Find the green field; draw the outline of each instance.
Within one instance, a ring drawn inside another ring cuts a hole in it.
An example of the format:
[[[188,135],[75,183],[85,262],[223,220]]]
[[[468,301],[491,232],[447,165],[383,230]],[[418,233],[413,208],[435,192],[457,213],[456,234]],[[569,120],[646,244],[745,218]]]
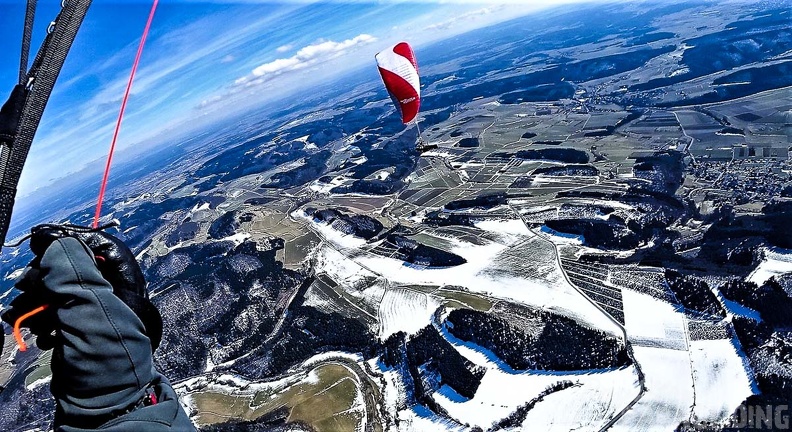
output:
[[[196,409],[199,426],[224,422],[231,419],[254,420],[268,413],[283,407],[289,410],[288,422],[305,422],[319,431],[355,431],[363,418],[365,407],[355,405],[359,390],[357,383],[357,377],[347,368],[339,364],[326,364],[313,369],[307,378],[286,387],[275,387],[252,394],[240,395],[231,395],[215,391],[206,391],[197,393],[192,396]]]

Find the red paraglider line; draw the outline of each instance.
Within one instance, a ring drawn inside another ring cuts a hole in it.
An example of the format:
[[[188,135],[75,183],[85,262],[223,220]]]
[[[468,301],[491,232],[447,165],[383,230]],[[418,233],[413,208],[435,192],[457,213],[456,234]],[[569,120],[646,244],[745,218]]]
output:
[[[123,98],[118,118],[116,124],[103,176],[97,201],[97,205],[93,223],[94,228],[98,227],[103,202],[107,184],[113,155],[118,135],[135,74],[139,64],[145,42],[158,4],[158,0],[154,0],[144,29],[142,35],[131,71],[126,89]]]
[[[42,305],[33,310],[26,313],[19,317],[15,322],[13,328],[13,334],[20,351],[24,353],[27,349],[27,346],[21,333],[21,326],[24,321],[29,318],[47,309],[49,305]]]

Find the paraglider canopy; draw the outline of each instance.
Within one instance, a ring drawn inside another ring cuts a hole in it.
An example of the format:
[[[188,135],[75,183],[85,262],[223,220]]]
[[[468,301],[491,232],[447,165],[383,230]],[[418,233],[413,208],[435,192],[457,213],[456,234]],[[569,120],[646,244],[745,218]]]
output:
[[[405,42],[400,42],[392,47],[377,53],[375,56],[382,79],[390,95],[402,118],[402,122],[406,124],[414,120],[418,113],[420,105],[420,84],[415,55],[409,44]]]

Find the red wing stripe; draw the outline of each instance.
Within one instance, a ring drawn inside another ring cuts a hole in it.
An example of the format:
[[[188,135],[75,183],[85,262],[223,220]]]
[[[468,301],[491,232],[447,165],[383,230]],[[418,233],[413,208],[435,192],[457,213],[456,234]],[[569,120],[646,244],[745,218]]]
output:
[[[393,52],[406,58],[410,61],[417,72],[418,68],[416,59],[412,49],[406,42],[401,42],[393,47]]]
[[[411,84],[400,76],[383,68],[379,68],[380,73],[387,89],[394,99],[399,102],[401,110],[403,123],[408,123],[414,119],[417,114],[420,104],[420,97]]]

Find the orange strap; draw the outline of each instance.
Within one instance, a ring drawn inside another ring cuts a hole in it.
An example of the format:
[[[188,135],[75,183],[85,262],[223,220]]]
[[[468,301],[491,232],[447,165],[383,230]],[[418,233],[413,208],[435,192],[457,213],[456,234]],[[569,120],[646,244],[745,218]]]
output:
[[[23,352],[27,350],[27,347],[21,334],[21,330],[20,329],[23,321],[47,309],[48,305],[43,305],[35,309],[22,315],[16,320],[14,325],[13,332],[15,339],[20,351]]]

